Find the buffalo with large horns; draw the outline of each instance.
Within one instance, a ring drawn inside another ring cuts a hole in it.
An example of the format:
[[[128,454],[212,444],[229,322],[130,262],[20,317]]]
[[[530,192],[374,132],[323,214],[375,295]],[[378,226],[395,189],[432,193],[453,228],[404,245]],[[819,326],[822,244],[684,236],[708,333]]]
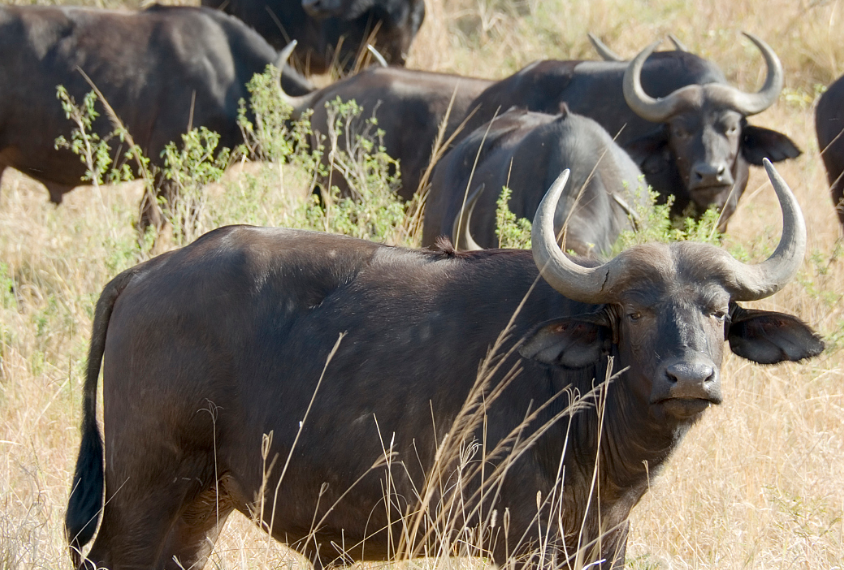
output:
[[[795,277],[806,248],[806,228],[789,186],[766,164],[783,211],[783,237],[772,256],[758,265],[745,265],[714,245],[687,243],[637,245],[602,265],[570,258],[557,245],[552,222],[568,173],[556,181],[539,207],[533,227],[533,250],[432,251],[397,248],[340,236],[277,228],[227,227],[121,273],[106,286],[97,304],[85,383],[81,445],[65,524],[76,562],[103,517],[85,564],[99,568],[202,568],[228,515],[236,509],[312,560],[317,566],[436,553],[442,539],[475,539],[465,547],[499,564],[580,561],[600,569],[623,568],[630,512],[691,425],[722,398],[720,371],[726,340],[737,355],[764,365],[816,356],[824,346],[811,329],[792,315],[743,308],[737,303],[769,297]],[[96,418],[97,384],[103,362],[104,442]],[[588,395],[573,408],[566,405],[579,394]]]
[[[783,70],[777,55],[765,42],[751,34],[745,34],[762,53],[768,69],[764,85],[757,93],[747,93],[729,85],[720,69],[712,62],[681,50],[653,53],[659,42],[652,43],[630,62],[550,61],[537,62],[488,88],[469,107],[478,109],[468,124],[468,132],[492,118],[498,110],[517,106],[535,111],[554,113],[563,100],[572,111],[597,120],[638,163],[648,182],[665,199],[674,196],[673,215],[699,215],[711,206],[722,210],[720,227],[724,229],[746,187],[750,164],[761,165],[764,157],[775,162],[798,156],[801,150],[783,133],[747,124],[747,117],[760,113],[775,103],[783,85]]]

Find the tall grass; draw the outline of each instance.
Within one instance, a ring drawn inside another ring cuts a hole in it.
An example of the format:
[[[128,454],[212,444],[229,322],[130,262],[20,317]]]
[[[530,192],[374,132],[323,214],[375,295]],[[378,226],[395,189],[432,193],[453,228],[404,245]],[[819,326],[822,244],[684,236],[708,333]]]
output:
[[[797,280],[777,295],[754,305],[798,314],[824,334],[831,349],[811,363],[760,367],[728,355],[723,366],[724,404],[711,410],[691,431],[632,515],[628,554],[629,568],[841,568],[844,564],[844,360],[840,348],[844,340],[844,266],[840,236],[813,132],[813,106],[819,91],[844,70],[844,45],[838,37],[844,6],[840,1],[659,2],[603,0],[585,3],[568,0],[430,0],[425,24],[411,54],[410,67],[502,78],[533,59],[593,57],[584,32],[595,31],[619,54],[631,56],[655,38],[673,32],[692,50],[717,62],[730,80],[747,89],[757,89],[764,73],[760,57],[738,31],[756,32],[777,49],[786,70],[786,91],[778,104],[750,122],[787,132],[805,152],[803,156],[778,168],[794,189],[808,222],[810,253]],[[83,368],[94,303],[103,285],[115,274],[145,258],[133,226],[144,187],[137,183],[76,189],[58,209],[47,202],[44,189],[22,175],[7,171],[0,189],[0,568],[70,568],[61,527],[77,446]],[[200,231],[228,223],[294,225],[314,222],[306,216],[314,171],[263,156],[263,163],[240,159],[221,181],[207,188]],[[777,242],[780,226],[777,203],[761,171],[755,170],[725,239],[725,246],[751,260],[762,259]],[[303,559],[270,539],[244,517],[232,516],[213,554],[209,568],[270,568],[303,566]],[[410,562],[409,566],[483,566],[482,559],[441,557],[428,562]],[[386,241],[413,244],[413,238],[400,232]],[[478,552],[467,547],[455,551],[461,555]]]

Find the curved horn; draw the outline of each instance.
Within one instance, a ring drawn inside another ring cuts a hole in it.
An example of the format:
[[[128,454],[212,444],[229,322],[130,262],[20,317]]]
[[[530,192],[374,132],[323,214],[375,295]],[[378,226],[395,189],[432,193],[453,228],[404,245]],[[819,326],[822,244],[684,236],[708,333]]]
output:
[[[476,251],[484,249],[472,238],[470,231],[470,224],[473,211],[481,194],[485,188],[485,183],[477,187],[461,207],[460,211],[454,222],[451,233],[455,240],[455,248],[459,251]]]
[[[782,209],[783,226],[781,239],[774,253],[764,262],[754,265],[747,265],[727,255],[727,267],[733,273],[734,283],[730,284],[732,299],[739,301],[748,301],[761,299],[770,296],[779,290],[796,275],[804,259],[807,239],[806,227],[799,205],[787,183],[783,180],[769,160],[765,158],[763,163]]]
[[[371,44],[367,44],[367,49],[373,57],[378,63],[382,67],[388,67],[388,64],[382,54]]]
[[[623,254],[599,267],[589,268],[578,265],[566,256],[558,245],[554,229],[554,217],[557,205],[570,175],[570,170],[566,169],[554,182],[542,200],[535,215],[532,228],[532,249],[534,260],[543,278],[556,290],[570,299],[587,303],[601,303],[609,300],[610,289],[606,287],[611,270],[614,266],[623,263]]]
[[[590,32],[588,32],[587,35],[594,48],[602,59],[606,61],[612,61],[621,62],[626,60],[622,58],[610,48],[603,43],[599,38]]]
[[[623,93],[628,106],[639,116],[649,121],[656,122],[662,122],[675,113],[682,102],[676,91],[664,98],[655,99],[645,93],[641,83],[641,72],[645,61],[661,42],[657,41],[647,47],[632,60],[625,71],[623,79]]]
[[[276,65],[279,71],[279,80],[277,83],[279,96],[283,102],[292,107],[291,118],[295,120],[299,118],[303,112],[313,106],[314,101],[316,101],[321,90],[316,90],[308,94],[300,96],[291,96],[286,93],[281,85],[280,76],[297,44],[297,40],[292,40],[279,54]]]
[[[783,87],[784,81],[784,75],[781,63],[775,52],[768,45],[755,35],[743,31],[745,36],[753,42],[763,55],[767,68],[767,74],[765,82],[761,89],[755,93],[747,93],[731,86],[707,86],[714,92],[709,96],[722,104],[732,108],[746,116],[760,113],[775,103]],[[716,96],[715,92],[717,87],[721,87]]]
[[[674,46],[677,51],[685,52],[689,52],[688,48],[673,34],[670,33],[666,35],[670,41]]]
[[[779,175],[769,160],[764,159],[763,163],[779,200],[783,216],[782,237],[774,253],[764,262],[754,265],[743,264],[723,250],[719,250],[725,272],[726,287],[735,301],[751,301],[768,297],[779,290],[795,276],[804,258],[807,240],[805,223],[799,206],[790,188]],[[575,263],[563,254],[556,242],[553,226],[554,210],[568,178],[567,170],[557,179],[541,202],[534,221],[532,237],[534,259],[544,279],[556,290],[570,299],[588,303],[602,303],[613,300],[611,295],[619,278],[625,275],[628,256],[623,252],[611,261],[594,268],[586,268]]]

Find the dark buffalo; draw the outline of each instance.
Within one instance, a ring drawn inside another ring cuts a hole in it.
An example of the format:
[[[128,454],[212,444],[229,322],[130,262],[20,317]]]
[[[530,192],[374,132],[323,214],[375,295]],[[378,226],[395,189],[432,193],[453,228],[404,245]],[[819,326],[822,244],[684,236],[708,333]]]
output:
[[[833,202],[840,222],[844,227],[844,170],[844,138],[842,134],[844,130],[844,77],[841,77],[829,86],[828,90],[820,97],[816,110],[815,122],[818,143],[827,173]]]
[[[571,169],[571,179],[564,200],[560,201],[554,220],[555,232],[559,232],[567,221],[566,248],[585,256],[608,251],[622,230],[631,229],[631,205],[648,197],[646,189],[641,186],[643,175],[627,153],[616,144],[602,127],[592,120],[572,113],[564,106],[558,116],[514,109],[479,127],[446,155],[435,167],[425,212],[422,246],[433,245],[438,236],[447,235],[463,249],[462,239],[455,235],[455,221],[463,230],[468,225],[474,245],[488,248],[497,247],[499,242],[496,236],[496,204],[503,185],[513,190],[508,208],[519,217],[532,218],[547,189],[565,168]],[[483,185],[485,189],[471,209],[471,222],[466,224],[460,216],[469,191]]]
[[[411,44],[423,21],[425,13],[424,0],[301,0],[202,0],[202,5],[220,9],[239,18],[252,27],[279,50],[295,39],[301,47],[298,59],[299,67],[309,73],[326,73],[334,63],[346,71],[352,71],[364,55],[368,43],[373,45],[391,64],[404,65]]]
[[[363,110],[359,118],[352,123],[350,131],[338,140],[338,147],[347,151],[346,136],[354,140],[354,134],[366,133],[366,121],[374,116],[377,120],[377,126],[384,131],[383,144],[388,155],[399,160],[401,179],[400,196],[408,200],[413,197],[431,160],[433,147],[437,138],[440,125],[447,115],[447,125],[444,134],[446,138],[458,128],[469,108],[470,103],[485,89],[492,85],[492,81],[454,75],[397,68],[371,67],[357,74],[336,82],[324,88],[299,97],[283,94],[283,99],[293,107],[292,117],[297,118],[312,108],[311,125],[316,137],[320,139],[329,135],[330,113],[326,105],[336,100],[355,101]],[[341,174],[334,172],[330,182],[346,192],[347,185]]]
[[[54,148],[59,134],[69,139],[72,126],[56,97],[56,85],[63,85],[78,102],[91,88],[79,70],[88,75],[126,126],[135,142],[154,165],[159,164],[161,152],[170,141],[180,142],[189,125],[202,126],[221,134],[221,145],[231,147],[240,142],[241,136],[237,121],[239,99],[249,97],[245,84],[269,64],[279,64],[280,55],[268,43],[238,20],[217,11],[201,8],[156,6],[141,12],[109,11],[69,7],[32,7],[4,6],[0,8],[0,79],[3,88],[3,109],[0,136],[0,172],[7,167],[14,167],[46,185],[52,202],[61,203],[63,194],[80,185],[86,168],[70,150]],[[288,67],[283,74],[284,87],[302,94],[308,92],[308,83]],[[112,129],[107,118],[94,122],[94,129],[104,138]]]
[[[630,62],[558,61],[538,61],[487,89],[470,107],[480,107],[468,127],[473,129],[492,118],[497,110],[517,106],[540,112],[555,113],[561,101],[565,101],[572,111],[596,119],[631,154],[645,174],[648,182],[665,199],[672,195],[676,198],[671,213],[701,215],[710,205],[722,209],[721,230],[725,229],[747,184],[749,164],[760,165],[763,157],[775,162],[798,156],[801,152],[786,135],[768,129],[748,125],[746,118],[764,110],[775,102],[783,85],[783,71],[778,58],[771,48],[754,36],[746,34],[761,51],[767,63],[768,75],[759,93],[748,94],[728,85],[721,71],[714,63],[680,50],[652,53],[658,42],[649,46]]]
[[[725,339],[737,355],[764,364],[816,356],[824,346],[810,328],[791,315],[742,308],[736,303],[769,297],[797,274],[805,251],[806,232],[799,206],[785,183],[769,168],[783,211],[783,238],[772,256],[760,265],[745,265],[711,244],[649,244],[631,248],[606,264],[578,263],[562,253],[554,240],[553,217],[566,180],[563,174],[540,206],[534,225],[533,250],[435,251],[401,249],[345,237],[297,230],[236,226],[215,230],[191,244],[125,271],[106,286],[97,305],[85,385],[83,435],[65,524],[74,550],[90,541],[102,512],[102,523],[87,560],[104,568],[202,568],[225,519],[233,509],[255,517],[276,537],[308,556],[318,566],[432,552],[441,536],[412,521],[451,511],[456,528],[474,529],[485,537],[478,552],[500,564],[532,553],[539,528],[548,557],[562,563],[580,549],[585,563],[603,559],[602,569],[623,567],[629,513],[648,488],[649,480],[705,409],[721,402],[720,371]],[[572,414],[565,405],[568,396],[590,393],[594,384],[600,391],[581,402],[601,406]],[[97,383],[103,360],[104,444],[96,420]],[[453,453],[467,461],[458,476]],[[624,371],[608,382],[610,371]]]

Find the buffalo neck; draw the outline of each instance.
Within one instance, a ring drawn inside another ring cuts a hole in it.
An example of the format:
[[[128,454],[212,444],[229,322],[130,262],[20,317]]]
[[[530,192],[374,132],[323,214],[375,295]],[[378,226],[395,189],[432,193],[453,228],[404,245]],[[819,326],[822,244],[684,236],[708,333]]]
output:
[[[626,372],[607,382],[607,367],[605,362],[580,376],[582,385],[574,386],[582,397],[590,392],[593,377],[596,388],[586,399],[588,405],[574,414],[569,422],[564,418],[548,436],[545,446],[558,446],[557,458],[564,449],[563,466],[564,509],[568,511],[565,533],[579,532],[580,524],[585,524],[596,534],[599,528],[608,529],[622,524],[649,487],[649,479],[656,475],[690,426],[670,421],[658,421],[650,413],[648,404],[638,403],[628,386],[631,379]],[[546,475],[552,483],[557,477],[558,464],[546,464]],[[599,474],[594,478],[594,468],[597,461]],[[623,369],[617,363],[612,370]],[[571,380],[571,374],[566,374],[565,379]]]

